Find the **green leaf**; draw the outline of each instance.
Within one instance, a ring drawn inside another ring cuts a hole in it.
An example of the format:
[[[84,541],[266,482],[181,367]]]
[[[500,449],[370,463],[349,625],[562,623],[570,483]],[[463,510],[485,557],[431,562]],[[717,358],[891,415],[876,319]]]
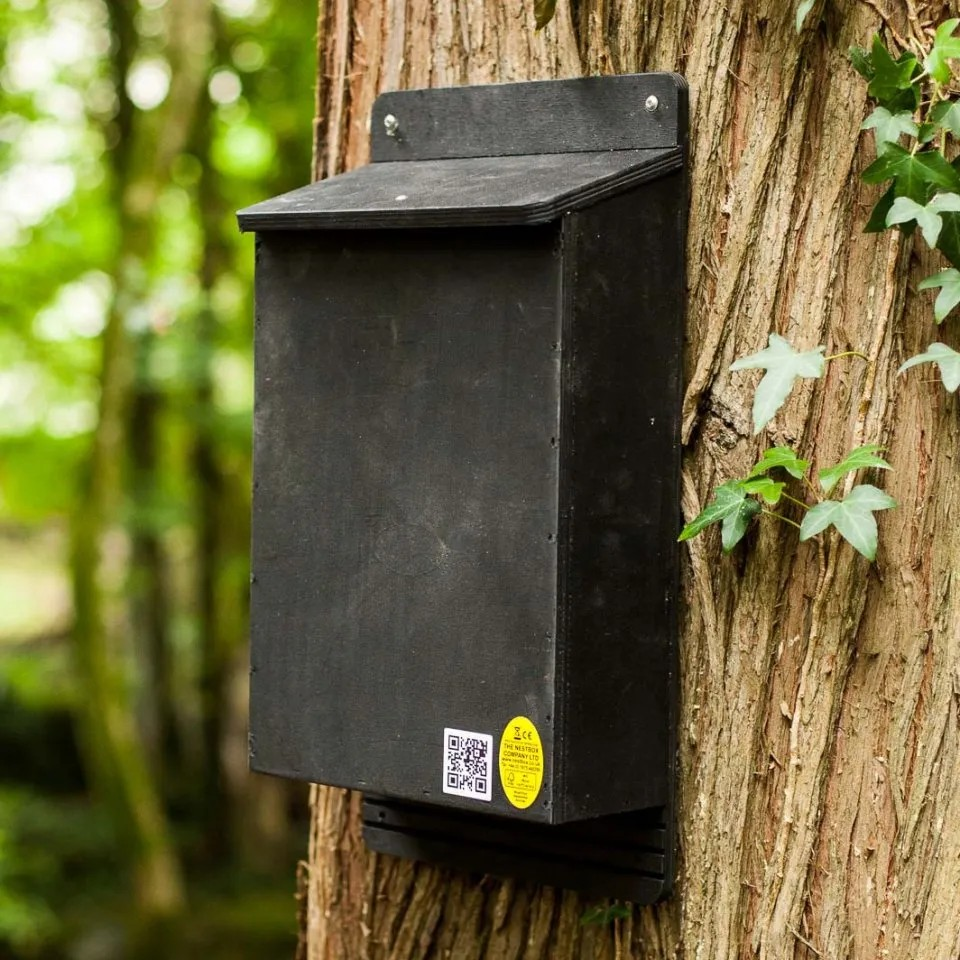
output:
[[[878,184],[897,176],[907,163],[912,159],[910,153],[898,145],[893,144],[880,156],[864,170],[862,177],[863,181],[869,184]]]
[[[702,532],[709,525],[722,522],[722,544],[725,552],[730,552],[745,534],[751,519],[762,509],[755,500],[748,499],[741,480],[732,480],[715,489],[715,498],[695,519],[685,526],[678,539],[681,542],[692,538]]]
[[[887,229],[886,218],[891,208],[896,196],[896,183],[893,183],[876,204],[864,229],[864,233],[875,233],[882,232]]]
[[[897,143],[900,137],[905,134],[915,137],[919,135],[919,128],[911,112],[904,110],[894,114],[880,105],[873,112],[861,125],[862,130],[874,129],[878,154],[883,154],[890,143]]]
[[[544,28],[555,16],[557,0],[535,0],[534,7],[536,27],[538,31]]]
[[[944,190],[951,192],[960,192],[960,174],[945,158],[938,150],[928,150],[916,155],[913,159],[921,168],[921,176],[929,182]]]
[[[759,433],[770,421],[786,400],[797,378],[818,378],[823,375],[825,367],[823,346],[804,352],[795,351],[788,341],[773,332],[769,337],[769,346],[755,354],[739,359],[730,367],[731,371],[763,368],[766,372],[755,392],[753,408],[754,434]]]
[[[951,70],[947,61],[951,59],[960,58],[960,38],[951,36],[960,22],[960,18],[951,18],[940,25],[936,31],[934,43],[924,61],[924,69],[941,85],[949,84],[951,77]]]
[[[896,177],[894,184],[894,197],[907,197],[924,206],[933,194],[933,189],[926,176],[923,166],[918,163],[910,163],[904,165]],[[910,227],[906,232],[910,233],[914,228]]]
[[[918,289],[923,290],[939,288],[940,292],[937,297],[934,308],[936,322],[941,323],[960,302],[960,272],[955,268],[949,268],[924,280],[919,284]]]
[[[849,453],[845,459],[836,465],[819,471],[818,476],[822,489],[827,493],[831,492],[841,478],[847,474],[863,468],[874,467],[885,469],[891,469],[891,465],[877,454],[884,448],[878,445],[865,445],[855,449]]]
[[[831,526],[835,527],[844,539],[871,562],[875,559],[877,546],[877,527],[873,512],[896,507],[896,500],[872,485],[858,485],[841,501],[830,500],[816,505],[805,514],[801,526],[800,540],[805,541]]]
[[[893,203],[886,220],[888,226],[915,221],[921,228],[925,240],[931,248],[936,248],[942,228],[941,212],[960,212],[960,195],[952,193],[936,194],[924,207],[907,197],[898,197]]]
[[[907,109],[914,109],[919,94],[912,85],[912,78],[918,64],[916,58],[911,54],[906,54],[896,61],[891,56],[879,36],[875,36],[872,45],[871,60],[874,72],[868,87],[868,94],[882,105],[890,108],[902,106]],[[901,95],[906,90],[907,98]]]
[[[767,474],[772,469],[779,467],[785,470],[796,479],[802,479],[809,467],[809,462],[798,458],[794,451],[786,446],[779,446],[766,450],[757,464],[753,467],[748,475],[747,479]]]
[[[801,32],[804,22],[809,14],[814,4],[815,0],[801,0],[796,11],[796,29],[797,33]]]
[[[931,194],[931,184],[951,192],[960,193],[960,173],[937,151],[928,151],[915,155],[894,143],[889,143],[882,154],[862,173],[862,179],[868,183],[880,183],[895,177],[895,197],[907,197],[924,206]]]
[[[960,269],[960,214],[945,212],[942,216],[943,225],[937,247],[950,263]]]
[[[744,499],[737,510],[726,517],[722,523],[721,532],[721,541],[724,552],[730,553],[747,532],[750,522],[761,510],[759,503],[751,499]]]
[[[873,79],[875,72],[870,51],[854,45],[849,48],[848,53],[848,57],[855,70],[865,79],[869,81]]]
[[[920,226],[929,245],[935,247],[942,225],[941,218],[931,211],[927,211],[925,206],[918,203],[908,197],[896,197],[886,217],[886,223],[887,227],[916,222]]]
[[[921,144],[926,144],[932,141],[936,136],[938,128],[936,124],[931,122],[923,122],[918,126],[917,138]]]
[[[782,492],[786,485],[784,482],[777,482],[766,476],[742,481],[741,486],[748,495],[758,495],[770,505],[775,505],[779,502]]]
[[[906,361],[898,370],[899,374],[916,365],[929,362],[936,363],[939,368],[943,383],[948,392],[955,392],[960,386],[960,354],[943,343],[933,343],[928,348],[927,352],[913,357]]]
[[[932,123],[947,130],[955,136],[960,137],[960,101],[943,101],[935,106],[930,115]]]
[[[631,916],[631,909],[621,904],[613,904],[605,907],[598,905],[591,907],[584,912],[580,920],[581,925],[596,925],[600,926],[608,925],[617,919],[624,919]]]

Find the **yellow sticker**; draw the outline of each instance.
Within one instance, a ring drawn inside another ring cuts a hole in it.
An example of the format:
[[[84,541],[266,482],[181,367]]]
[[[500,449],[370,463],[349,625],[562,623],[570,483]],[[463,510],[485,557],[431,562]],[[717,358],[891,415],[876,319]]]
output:
[[[517,716],[508,723],[502,734],[499,751],[499,769],[501,781],[507,799],[515,808],[526,809],[532,805],[540,791],[543,778],[544,762],[543,749],[539,735],[533,723],[527,717]]]

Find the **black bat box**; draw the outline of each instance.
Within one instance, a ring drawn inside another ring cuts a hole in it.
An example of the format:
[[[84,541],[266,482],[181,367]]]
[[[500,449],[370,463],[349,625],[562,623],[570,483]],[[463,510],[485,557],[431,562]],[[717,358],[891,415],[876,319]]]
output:
[[[666,807],[671,803],[675,704],[679,436],[686,201],[686,86],[675,74],[647,75],[387,93],[373,107],[371,164],[240,211],[241,228],[256,232],[255,388],[250,759],[258,771],[351,788],[422,813],[466,813],[553,826]]]

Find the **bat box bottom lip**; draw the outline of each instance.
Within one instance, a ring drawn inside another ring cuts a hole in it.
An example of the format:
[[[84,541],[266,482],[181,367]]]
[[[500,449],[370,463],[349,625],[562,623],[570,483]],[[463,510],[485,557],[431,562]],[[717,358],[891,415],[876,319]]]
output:
[[[370,850],[476,873],[515,878],[534,883],[575,890],[592,897],[614,897],[638,904],[651,904],[667,896],[672,888],[674,867],[672,819],[666,806],[569,824],[553,826],[480,815],[469,812],[390,800],[365,794],[362,813],[364,841]]]

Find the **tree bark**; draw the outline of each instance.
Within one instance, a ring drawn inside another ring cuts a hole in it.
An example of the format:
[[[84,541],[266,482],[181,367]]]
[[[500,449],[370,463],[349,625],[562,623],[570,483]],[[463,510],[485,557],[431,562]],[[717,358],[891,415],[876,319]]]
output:
[[[960,553],[954,524],[960,504],[958,400],[929,379],[895,376],[900,363],[936,338],[928,297],[914,294],[916,281],[940,268],[897,235],[861,233],[878,189],[859,182],[874,145],[858,131],[868,109],[865,84],[845,60],[849,45],[866,44],[883,23],[871,0],[817,2],[801,35],[794,30],[794,3],[761,0],[559,0],[556,21],[535,34],[531,1],[321,0],[316,175],[325,176],[366,161],[369,110],[378,91],[395,88],[657,70],[682,71],[691,83],[693,181],[689,225],[683,508],[692,519],[721,481],[743,474],[766,446],[788,442],[822,467],[860,443],[883,443],[895,471],[881,479],[900,507],[882,516],[879,559],[871,566],[836,536],[801,544],[786,525],[762,524],[731,557],[722,557],[716,534],[693,540],[685,554],[681,665],[680,808],[681,869],[672,899],[602,928],[580,924],[585,903],[573,894],[451,872],[368,854],[360,842],[357,796],[315,787],[309,863],[303,873],[303,954],[311,960],[659,958],[913,958],[953,960],[960,954],[960,790],[960,595],[951,588]],[[752,438],[749,411],[756,375],[727,372],[734,358],[761,348],[772,330],[803,348],[826,343],[828,354],[860,349],[872,359],[833,361],[822,383],[804,382],[762,438]],[[949,16],[948,5],[886,0],[892,25],[903,35]]]

